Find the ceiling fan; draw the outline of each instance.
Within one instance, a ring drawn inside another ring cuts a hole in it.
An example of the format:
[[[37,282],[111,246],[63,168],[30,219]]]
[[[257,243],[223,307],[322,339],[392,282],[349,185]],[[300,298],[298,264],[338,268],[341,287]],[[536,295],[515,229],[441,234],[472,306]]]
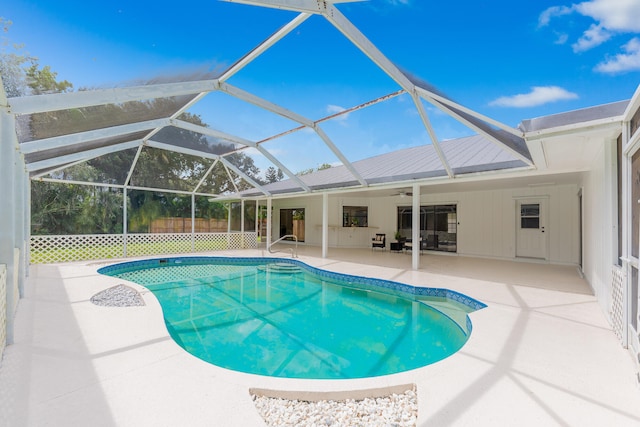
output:
[[[392,196],[409,197],[413,196],[413,193],[409,191],[401,190],[397,192],[399,193],[392,194]]]

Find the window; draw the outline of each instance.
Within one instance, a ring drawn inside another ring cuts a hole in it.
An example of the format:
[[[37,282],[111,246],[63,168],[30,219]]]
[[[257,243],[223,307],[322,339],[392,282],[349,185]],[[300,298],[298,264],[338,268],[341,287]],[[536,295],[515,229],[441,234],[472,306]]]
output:
[[[521,213],[520,217],[521,221],[521,229],[538,229],[540,226],[540,204],[521,204]]]
[[[368,227],[368,207],[364,206],[343,206],[343,227]]]

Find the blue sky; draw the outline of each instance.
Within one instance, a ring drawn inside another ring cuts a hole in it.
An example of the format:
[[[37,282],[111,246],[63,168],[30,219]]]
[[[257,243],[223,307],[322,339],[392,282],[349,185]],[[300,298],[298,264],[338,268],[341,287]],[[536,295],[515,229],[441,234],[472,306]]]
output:
[[[630,98],[640,82],[640,0],[595,0],[573,3],[569,0],[507,1],[374,0],[336,5],[394,64],[428,82],[459,103],[513,127],[521,120]],[[2,5],[2,17],[13,22],[3,38],[26,45],[24,49],[78,88],[120,86],[140,80],[197,70],[223,70],[297,14],[291,12],[209,0],[200,0],[184,3],[139,1],[89,2],[83,1],[13,0]],[[399,89],[323,18],[314,16],[228,82],[315,120]],[[430,142],[406,96],[325,123],[326,131],[351,161],[396,149]],[[223,94],[213,94],[192,109],[211,126],[255,141],[296,126],[291,122],[259,112]],[[334,163],[336,159],[310,132],[299,132],[282,140],[267,142],[264,147],[286,159],[294,172],[326,162]],[[447,139],[468,135],[469,131],[427,105],[439,139]]]

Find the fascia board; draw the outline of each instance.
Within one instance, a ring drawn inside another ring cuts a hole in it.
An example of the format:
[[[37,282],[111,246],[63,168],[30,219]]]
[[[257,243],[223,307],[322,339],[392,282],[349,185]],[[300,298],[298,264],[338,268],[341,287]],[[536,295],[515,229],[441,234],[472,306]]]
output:
[[[576,133],[576,131],[590,131],[611,128],[619,128],[624,116],[620,116],[618,117],[609,118],[578,123],[535,131],[526,132],[524,135],[525,140],[528,141],[544,138],[559,136],[572,133]]]

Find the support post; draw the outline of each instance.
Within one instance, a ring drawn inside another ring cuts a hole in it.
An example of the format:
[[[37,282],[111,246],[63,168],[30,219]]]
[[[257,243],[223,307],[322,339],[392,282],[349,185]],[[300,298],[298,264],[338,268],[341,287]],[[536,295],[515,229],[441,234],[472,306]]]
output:
[[[272,198],[270,197],[268,198],[267,199],[267,230],[266,234],[267,234],[266,246],[267,250],[269,248],[271,244],[272,212]]]
[[[629,327],[631,320],[632,304],[631,300],[633,281],[632,282],[631,266],[629,262],[632,253],[631,248],[631,240],[630,237],[633,229],[631,215],[631,192],[632,188],[631,183],[631,157],[622,153],[621,160],[621,193],[622,201],[621,205],[622,211],[621,219],[622,233],[621,256],[624,281],[623,302],[622,337],[622,344],[624,348],[628,348],[630,341],[630,336],[631,331]],[[629,133],[630,129],[628,121],[624,121],[622,128],[622,152],[629,142],[630,137]]]
[[[328,197],[328,193],[324,192],[322,196],[322,258],[327,258],[328,256]]]
[[[15,246],[18,250],[18,261],[16,274],[17,276],[17,293],[16,298],[24,297],[25,265],[24,261],[26,249],[26,244],[24,231],[25,211],[28,208],[25,202],[26,196],[23,190],[27,175],[23,154],[18,150],[14,150],[15,159],[14,180],[16,190],[14,191],[16,212],[14,214],[14,222],[15,220],[14,232]]]
[[[259,233],[259,226],[260,222],[259,213],[260,209],[259,208],[259,201],[257,198],[255,201],[255,222],[254,229],[257,237]]]
[[[15,187],[17,138],[15,131],[15,117],[9,113],[6,99],[0,80],[0,138],[0,187],[0,200],[4,201],[2,209],[2,219],[0,223],[0,264],[5,264],[7,273],[6,282],[6,345],[14,343],[14,309],[19,297],[15,292],[14,284],[19,272],[15,268],[15,257],[16,237],[14,229],[16,225],[16,215],[23,215],[22,206],[16,206]]]
[[[412,199],[412,247],[412,270],[419,270],[420,252],[420,240],[419,242],[420,234],[420,188],[419,184],[414,184],[412,190],[413,194]]]
[[[24,233],[26,241],[26,249],[24,258],[25,270],[25,277],[29,276],[30,265],[31,233],[31,181],[27,172],[25,172],[25,183],[24,187],[25,195],[24,220]]]
[[[245,242],[245,237],[244,233],[245,227],[245,201],[243,198],[241,201],[241,219],[240,223],[241,229],[241,247],[244,249],[246,247]]]
[[[128,194],[127,187],[124,187],[123,190],[123,255],[126,259],[127,255],[127,251],[128,229]]]
[[[195,194],[192,194],[191,197],[191,251],[195,253]]]

